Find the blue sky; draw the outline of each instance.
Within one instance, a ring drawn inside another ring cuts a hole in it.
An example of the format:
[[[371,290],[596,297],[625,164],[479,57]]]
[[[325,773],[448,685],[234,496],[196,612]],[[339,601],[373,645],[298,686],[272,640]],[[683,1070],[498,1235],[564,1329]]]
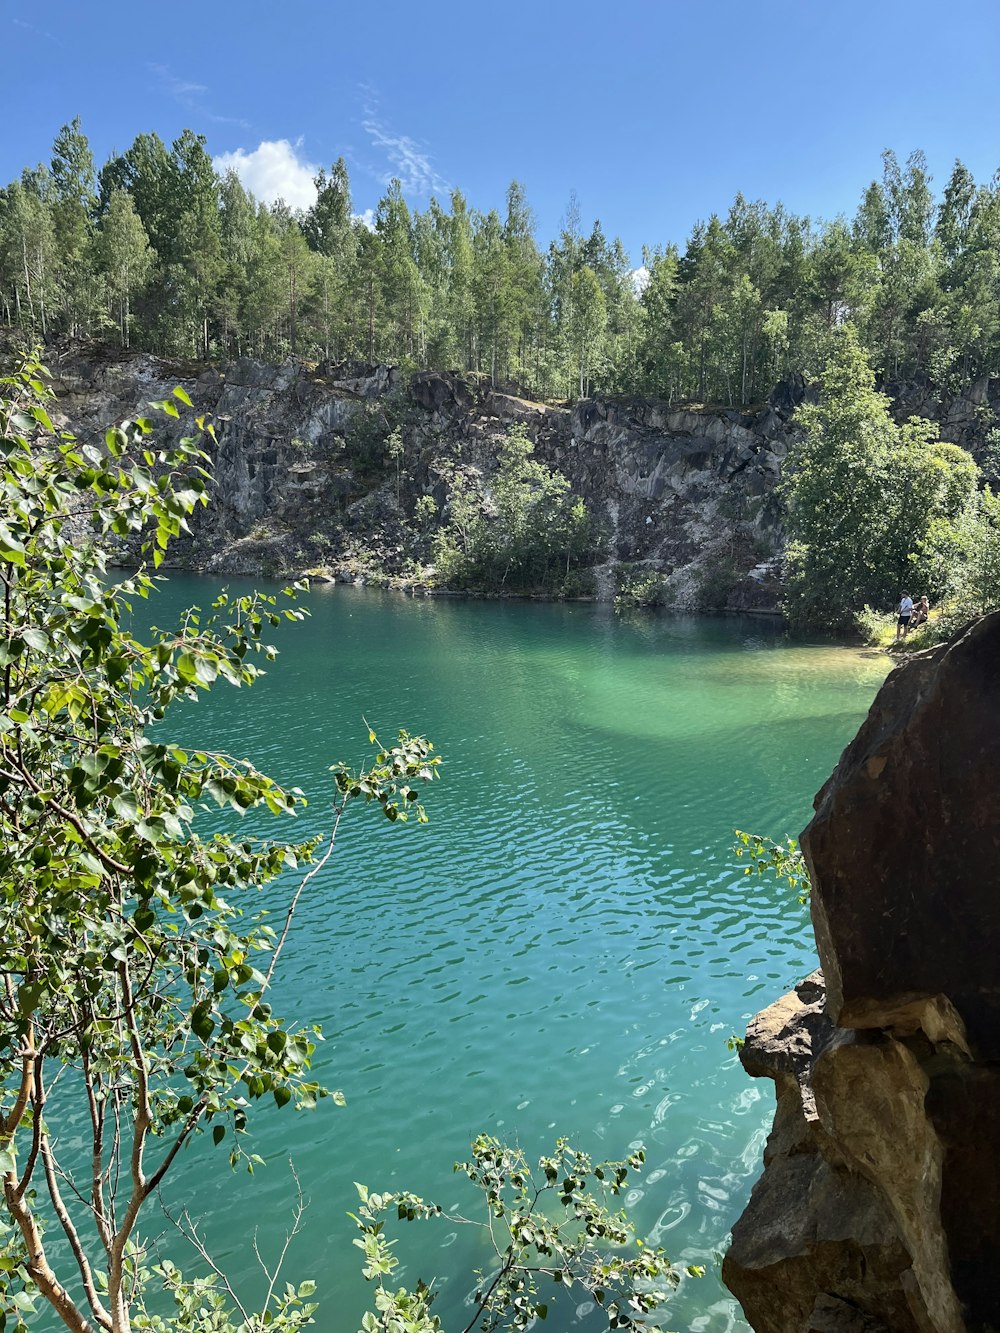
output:
[[[511,178],[524,183],[543,244],[555,234],[575,190],[584,229],[598,216],[608,236],[620,235],[637,264],[643,243],[682,242],[696,220],[727,208],[736,191],[818,217],[853,212],[865,184],[880,172],[880,151],[925,149],[939,191],[958,156],[984,181],[1000,166],[1000,109],[994,66],[1000,43],[1000,6],[993,0],[755,0],[690,3],[685,0],[508,0],[507,4],[442,0],[330,3],[118,0],[35,0],[31,6],[0,0],[0,45],[5,57],[0,99],[0,181],[11,179],[25,163],[46,160],[59,126],[79,114],[98,162],[145,130],[171,141],[186,125],[206,135],[213,155],[236,166],[260,195],[281,191],[294,203],[307,200],[312,170],[345,156],[358,213],[374,207],[390,175],[400,175],[410,204],[423,209],[431,193],[460,187],[475,208],[501,207]]]

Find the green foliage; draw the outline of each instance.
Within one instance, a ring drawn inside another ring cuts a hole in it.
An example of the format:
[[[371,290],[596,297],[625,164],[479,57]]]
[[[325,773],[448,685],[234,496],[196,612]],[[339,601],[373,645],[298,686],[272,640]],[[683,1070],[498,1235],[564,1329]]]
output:
[[[138,418],[109,429],[100,448],[55,431],[46,408],[45,370],[32,360],[0,383],[0,592],[5,607],[0,645],[0,1018],[0,1155],[5,1207],[0,1233],[0,1309],[15,1320],[43,1300],[70,1329],[126,1329],[137,1286],[146,1285],[144,1221],[177,1155],[194,1136],[208,1131],[232,1165],[252,1170],[261,1160],[248,1146],[254,1108],[261,1102],[306,1109],[331,1096],[309,1073],[319,1029],[287,1024],[266,998],[299,897],[332,853],[339,821],[355,801],[375,803],[392,822],[425,817],[414,787],[437,775],[430,744],[406,734],[359,772],[336,765],[330,837],[289,842],[199,831],[198,812],[212,805],[238,817],[249,810],[292,816],[305,802],[242,759],[174,744],[167,728],[174,703],[197,698],[220,682],[249,687],[275,653],[263,639],[268,627],[303,616],[289,588],[278,597],[220,595],[205,610],[193,606],[175,627],[139,636],[132,611],[158,584],[146,568],[116,581],[108,561],[129,538],[155,566],[206,495],[205,421],[169,448],[154,445],[152,419]],[[176,1297],[174,1319],[151,1318],[149,1328],[230,1328],[211,1280],[190,1285],[162,1262],[151,1270]],[[238,1327],[295,1329],[309,1320],[303,1290],[280,1293],[272,1284],[270,1307]],[[276,930],[260,905],[259,890],[284,871],[309,867]],[[177,417],[188,396],[178,388],[153,410]],[[82,1152],[71,1146],[81,1124],[88,1126]],[[194,1312],[208,1304],[210,1323]]]
[[[481,373],[496,387],[511,379],[548,399],[623,392],[743,406],[761,403],[775,382],[793,373],[810,374],[826,361],[839,324],[853,319],[866,354],[882,379],[919,379],[946,396],[1000,369],[1000,188],[995,180],[979,186],[960,162],[937,202],[922,153],[883,156],[882,176],[866,187],[854,219],[817,224],[738,194],[727,212],[697,223],[688,239],[654,237],[639,268],[597,222],[585,236],[574,199],[560,234],[539,246],[522,185],[509,184],[505,210],[472,208],[459,190],[421,212],[410,208],[399,180],[390,181],[376,207],[374,230],[353,215],[349,175],[343,159],[316,174],[316,202],[303,214],[255,200],[232,171],[217,176],[203,137],[187,129],[170,145],[147,133],[103,165],[96,180],[88,140],[77,119],[56,135],[50,165],[27,169],[0,191],[0,319],[28,333],[96,334],[165,354],[282,358],[290,352],[332,363],[356,360]]]
[[[615,567],[616,591],[614,602],[615,609],[619,612],[633,608],[654,609],[664,607],[670,602],[662,573],[639,566],[622,564]]]
[[[313,1323],[318,1303],[310,1299],[316,1290],[316,1284],[308,1279],[297,1286],[286,1282],[280,1287],[274,1282],[264,1311],[258,1314],[243,1308],[219,1273],[189,1279],[168,1260],[148,1266],[136,1266],[133,1271],[137,1310],[131,1322],[132,1328],[150,1333],[264,1333],[267,1329],[280,1333],[295,1333]],[[174,1310],[167,1316],[146,1309],[146,1292],[161,1288],[171,1299]]]
[[[566,478],[534,458],[532,444],[522,426],[513,426],[501,448],[496,472],[481,492],[466,474],[453,474],[445,526],[436,534],[434,551],[438,582],[446,586],[490,593],[559,590],[563,580],[591,554],[595,535],[583,500],[573,496]]]
[[[987,488],[976,495],[975,503],[966,507],[955,518],[939,518],[929,526],[920,554],[942,592],[940,610],[923,632],[925,643],[946,639],[972,618],[1000,607],[1000,498]]]
[[[937,440],[933,425],[916,417],[898,428],[889,414],[889,400],[874,389],[874,377],[852,326],[840,328],[821,380],[820,402],[802,407],[796,416],[803,438],[790,450],[782,489],[787,507],[786,611],[793,624],[835,629],[847,627],[864,605],[890,607],[908,585],[937,591],[929,581],[934,571],[928,544],[936,525],[960,522],[975,504],[978,469],[968,453]]]
[[[734,846],[735,855],[741,859],[746,858],[749,863],[744,868],[744,874],[761,876],[768,873],[785,882],[798,896],[800,904],[808,901],[810,886],[807,868],[797,840],[789,837],[782,843],[760,835],[735,830],[736,842]]]
[[[414,520],[419,531],[426,534],[436,525],[439,514],[438,506],[433,496],[424,494],[418,498],[414,507]]]
[[[898,645],[895,640],[895,616],[884,616],[867,606],[855,617],[857,627],[868,644],[914,652],[948,639],[972,619],[1000,608],[1000,500],[987,486],[954,517],[938,517],[931,522],[918,551],[916,563],[926,570],[929,584],[938,590],[940,600],[926,623],[909,633]]]
[[[727,608],[731,596],[745,580],[746,576],[743,570],[739,569],[734,558],[725,554],[721,554],[705,562],[699,573],[695,591],[695,599],[698,609],[702,611],[719,611]]]
[[[889,647],[895,638],[896,624],[897,618],[895,614],[886,614],[866,605],[854,616],[854,626],[865,643],[873,647]]]
[[[978,460],[984,479],[993,486],[1000,482],[1000,427],[992,426],[987,429],[984,446],[978,453]]]
[[[585,568],[570,569],[570,571],[563,580],[559,592],[560,596],[567,599],[587,599],[594,598],[597,592],[596,581],[592,570]]]
[[[1000,188],[995,180],[979,186],[960,162],[937,202],[922,153],[883,156],[882,176],[866,187],[854,219],[818,224],[738,194],[727,212],[697,223],[688,238],[652,238],[640,269],[596,221],[586,236],[572,198],[560,234],[539,246],[522,185],[510,183],[504,208],[473,209],[459,190],[421,212],[410,207],[399,180],[390,181],[376,207],[374,230],[353,215],[348,171],[342,158],[315,176],[316,202],[303,214],[255,200],[232,171],[217,176],[203,137],[187,129],[170,145],[147,133],[102,166],[95,183],[93,157],[78,120],[56,135],[50,165],[30,168],[0,191],[0,319],[28,333],[96,334],[165,354],[282,358],[290,352],[332,364],[360,360],[483,374],[494,387],[513,380],[545,398],[626,392],[745,406],[761,403],[776,382],[792,373],[809,375],[825,362],[840,324],[853,319],[866,354],[883,380],[919,380],[945,396],[1000,369]]]
[[[358,406],[347,425],[344,436],[346,460],[363,476],[370,477],[384,474],[391,468],[398,484],[405,450],[403,433],[409,418],[409,407],[404,395],[397,391],[377,400],[365,401]]]
[[[522,1151],[486,1134],[473,1141],[471,1158],[455,1166],[482,1194],[482,1217],[470,1218],[406,1193],[375,1194],[358,1184],[359,1208],[352,1216],[361,1234],[354,1242],[364,1255],[363,1276],[376,1284],[374,1310],[363,1317],[360,1333],[435,1333],[441,1323],[431,1310],[435,1292],[421,1280],[412,1290],[396,1286],[400,1264],[385,1228],[388,1217],[409,1221],[439,1219],[483,1229],[495,1259],[490,1269],[478,1273],[472,1314],[465,1328],[524,1330],[547,1316],[550,1300],[565,1290],[570,1298],[588,1297],[604,1315],[609,1329],[641,1326],[680,1280],[663,1251],[644,1245],[621,1210],[612,1210],[611,1201],[624,1191],[629,1172],[639,1169],[645,1157],[641,1149],[622,1162],[595,1162],[559,1138],[552,1155],[541,1158],[534,1172]],[[688,1268],[690,1275],[701,1276],[702,1269]]]
[[[132,307],[137,296],[141,296],[149,279],[156,257],[149,244],[145,230],[135,210],[131,196],[122,190],[113,189],[106,211],[94,236],[92,245],[94,262],[105,288],[110,315],[118,325],[121,345],[126,348],[130,345],[133,317]]]
[[[374,473],[384,465],[385,444],[390,428],[380,403],[367,402],[360,405],[351,417],[344,434],[346,459],[363,475]]]
[[[344,801],[360,798],[367,802],[376,801],[389,822],[406,821],[412,812],[419,823],[427,823],[427,818],[417,790],[410,786],[409,782],[431,782],[436,776],[441,757],[432,755],[433,744],[420,737],[412,737],[401,729],[396,747],[378,751],[371,765],[356,772],[342,762],[332,767],[336,787]],[[377,743],[376,734],[369,730],[369,742]]]
[[[394,468],[395,474],[396,506],[398,512],[401,502],[400,492],[401,484],[402,467],[405,454],[405,444],[401,428],[397,426],[388,435],[385,442],[386,457]]]

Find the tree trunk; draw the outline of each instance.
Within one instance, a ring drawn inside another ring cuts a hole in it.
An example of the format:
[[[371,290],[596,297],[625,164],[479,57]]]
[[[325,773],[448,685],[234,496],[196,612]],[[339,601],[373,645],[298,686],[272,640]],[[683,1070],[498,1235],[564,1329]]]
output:
[[[369,278],[368,291],[368,355],[369,363],[374,363],[375,349],[375,291],[374,274]]]
[[[22,256],[25,294],[27,299],[30,317],[33,324],[35,317],[34,304],[31,289],[30,267],[28,261],[26,239],[22,233]]]
[[[290,297],[289,327],[291,352],[294,357],[296,353],[297,334],[296,325],[296,277],[294,266],[289,265]]]
[[[47,325],[45,301],[44,259],[40,251],[39,253],[38,275],[39,281],[39,306],[41,321],[41,329],[43,340],[47,337]]]

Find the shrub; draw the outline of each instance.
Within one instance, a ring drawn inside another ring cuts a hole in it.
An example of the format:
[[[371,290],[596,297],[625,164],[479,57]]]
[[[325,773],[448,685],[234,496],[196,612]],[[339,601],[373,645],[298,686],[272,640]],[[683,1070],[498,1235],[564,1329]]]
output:
[[[863,641],[870,646],[887,647],[895,638],[896,617],[875,610],[866,604],[854,617],[855,626]]]
[[[557,593],[572,570],[585,562],[595,543],[593,528],[583,499],[573,496],[565,476],[534,459],[532,444],[522,427],[513,426],[502,445],[497,469],[486,488],[464,473],[454,473],[450,487],[447,525],[435,536],[435,558],[440,583],[490,593],[537,591]]]
[[[698,609],[708,611],[725,610],[733,594],[744,581],[745,576],[729,559],[719,558],[706,562],[699,574],[695,591],[695,603]]]
[[[652,609],[664,607],[669,603],[668,591],[662,574],[642,566],[624,564],[616,567],[615,574],[617,589],[614,601],[615,609],[641,608]]]

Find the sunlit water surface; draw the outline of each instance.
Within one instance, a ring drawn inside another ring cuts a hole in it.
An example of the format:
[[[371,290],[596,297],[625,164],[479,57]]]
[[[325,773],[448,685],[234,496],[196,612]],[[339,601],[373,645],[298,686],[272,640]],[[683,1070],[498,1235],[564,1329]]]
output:
[[[447,1207],[474,1208],[471,1188],[450,1169],[478,1131],[494,1132],[538,1154],[562,1133],[596,1155],[618,1157],[644,1143],[648,1164],[626,1200],[641,1228],[679,1263],[706,1265],[705,1278],[684,1281],[664,1317],[669,1329],[721,1330],[744,1327],[718,1276],[719,1257],[756,1177],[773,1106],[772,1085],[747,1080],[725,1040],[816,965],[805,912],[782,886],[744,876],[732,852],[733,828],[796,834],[808,819],[811,800],[862,719],[886,670],[884,659],[839,648],[788,644],[766,620],[614,617],[605,607],[414,599],[340,588],[310,594],[311,620],[278,632],[282,656],[252,693],[221,688],[173,721],[175,738],[244,755],[311,798],[296,835],[329,827],[329,764],[366,757],[368,721],[385,740],[401,726],[430,737],[444,758],[442,780],[428,795],[429,826],[391,827],[369,810],[344,824],[335,858],[308,891],[283,960],[275,1007],[325,1029],[316,1073],[347,1096],[345,1110],[325,1103],[312,1115],[263,1110],[256,1145],[269,1163],[252,1178],[229,1172],[223,1152],[203,1143],[186,1155],[170,1193],[201,1217],[219,1261],[253,1299],[262,1286],[250,1245],[255,1227],[264,1257],[276,1255],[293,1214],[292,1159],[311,1207],[289,1258],[289,1277],[319,1280],[321,1333],[356,1329],[368,1298],[348,1216],[359,1180],[376,1189],[409,1188]],[[474,1230],[445,1223],[401,1226],[403,1281],[437,1275],[439,1315],[457,1333],[466,1325],[473,1270],[489,1258]],[[160,626],[212,591],[202,581],[175,579],[152,610]],[[599,1327],[599,1317],[564,1301],[546,1327]],[[271,892],[278,907],[291,880]]]

